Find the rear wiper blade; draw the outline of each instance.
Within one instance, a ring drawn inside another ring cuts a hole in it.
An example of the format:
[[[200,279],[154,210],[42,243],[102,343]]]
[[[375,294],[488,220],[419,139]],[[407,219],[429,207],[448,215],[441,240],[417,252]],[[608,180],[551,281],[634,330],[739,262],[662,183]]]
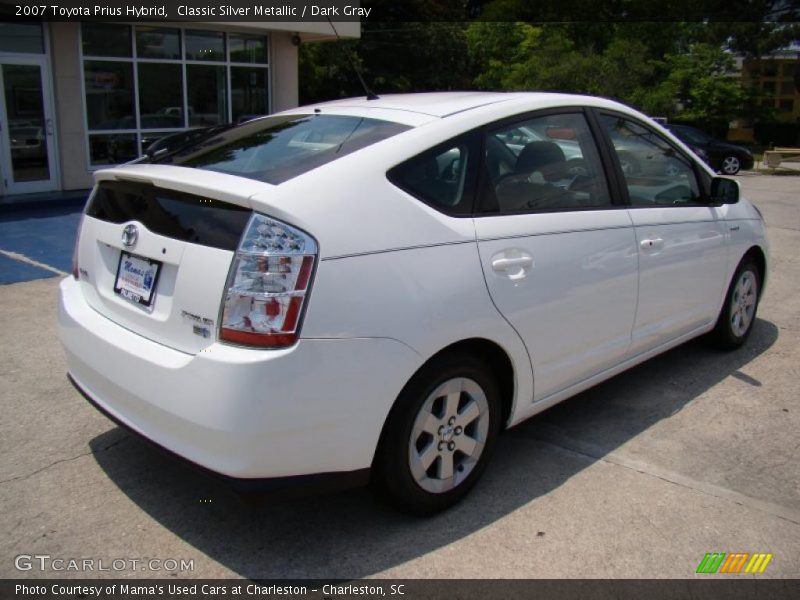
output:
[[[235,124],[226,124],[197,129],[192,129],[166,136],[155,141],[145,149],[145,154],[150,160],[176,151],[228,130],[236,126]]]

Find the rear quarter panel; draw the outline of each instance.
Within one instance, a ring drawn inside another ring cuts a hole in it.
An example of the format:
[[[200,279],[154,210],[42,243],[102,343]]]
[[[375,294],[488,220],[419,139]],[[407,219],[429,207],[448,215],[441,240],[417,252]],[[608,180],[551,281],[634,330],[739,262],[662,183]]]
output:
[[[310,298],[302,333],[302,338],[388,338],[400,341],[414,349],[419,354],[419,362],[414,371],[435,354],[453,343],[470,338],[485,338],[498,344],[510,357],[515,375],[515,397],[511,421],[517,407],[529,404],[533,396],[533,384],[530,360],[521,339],[497,311],[488,294],[482,273],[476,243],[472,241],[322,260],[319,266]],[[407,380],[413,375],[412,371],[405,374]]]

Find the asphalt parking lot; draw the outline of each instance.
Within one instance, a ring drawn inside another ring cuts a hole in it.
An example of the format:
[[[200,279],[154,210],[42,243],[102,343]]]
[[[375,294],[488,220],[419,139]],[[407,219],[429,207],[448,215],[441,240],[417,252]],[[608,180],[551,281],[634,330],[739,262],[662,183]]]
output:
[[[15,570],[14,558],[21,554],[67,558],[193,560],[195,570],[176,574],[182,577],[315,578],[401,577],[691,578],[706,552],[769,552],[775,555],[762,577],[800,577],[800,292],[800,177],[740,176],[745,192],[765,214],[772,246],[772,273],[750,343],[739,351],[723,355],[695,340],[571,399],[503,435],[484,479],[464,503],[437,517],[422,520],[395,513],[362,490],[248,508],[221,486],[149,449],[99,414],[68,384],[55,323],[58,276],[0,286],[0,561],[0,577],[162,577],[172,573],[132,570],[93,573]],[[8,238],[0,230],[0,249]]]

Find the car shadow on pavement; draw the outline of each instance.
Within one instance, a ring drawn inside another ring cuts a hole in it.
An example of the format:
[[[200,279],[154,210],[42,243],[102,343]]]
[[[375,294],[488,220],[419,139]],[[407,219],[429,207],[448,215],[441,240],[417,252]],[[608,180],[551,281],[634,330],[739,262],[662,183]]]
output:
[[[670,418],[724,378],[741,375],[740,369],[772,346],[778,338],[778,327],[759,318],[747,346],[732,353],[720,353],[699,340],[691,341],[593,388],[512,429],[500,438],[483,479],[463,503],[440,515],[425,519],[406,516],[373,499],[367,490],[356,490],[247,508],[226,487],[180,463],[168,458],[116,427],[89,442],[96,461],[121,491],[157,522],[208,557],[209,563],[195,559],[195,574],[203,576],[217,564],[235,574],[249,578],[361,578],[403,564],[474,533],[552,491],[611,451],[663,420]],[[540,433],[554,430],[569,432],[569,439],[588,444],[595,452],[571,452]],[[547,530],[547,523],[531,522],[531,539]],[[426,577],[425,563],[414,571]],[[751,385],[759,383],[745,375]],[[433,570],[427,576],[441,575]]]

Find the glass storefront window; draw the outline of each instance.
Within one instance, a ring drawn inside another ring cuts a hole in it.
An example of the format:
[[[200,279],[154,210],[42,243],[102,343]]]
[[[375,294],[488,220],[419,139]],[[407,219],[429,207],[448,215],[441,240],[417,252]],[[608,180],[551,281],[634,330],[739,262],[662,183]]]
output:
[[[132,160],[138,156],[137,140],[135,134],[98,134],[100,135],[89,135],[90,157],[91,165],[115,165]]]
[[[82,49],[84,56],[127,57],[132,57],[131,34],[130,26],[125,25],[94,23],[82,23],[81,33],[82,41]]]
[[[105,23],[81,23],[81,42],[89,152],[92,166],[100,166],[134,158],[159,137],[173,134],[188,127],[209,127],[269,113],[270,76],[268,66],[269,36],[150,25],[125,25]]]
[[[41,23],[6,22],[0,21],[0,52],[23,53],[33,53],[40,54],[44,53],[44,43]]]
[[[144,153],[150,145],[162,138],[167,136],[174,135],[176,132],[149,131],[148,133],[143,133],[141,137],[142,149],[142,153]]]
[[[230,50],[230,62],[254,63],[267,64],[267,48],[266,37],[254,35],[236,34],[230,34],[229,38]]]
[[[189,127],[200,126],[204,127],[221,124],[227,122],[226,87],[226,68],[219,66],[189,64],[186,68],[189,122]]]
[[[187,60],[206,61],[225,61],[225,52],[224,33],[220,32],[190,31],[186,31],[185,36],[185,57]]]
[[[256,116],[261,116],[268,113],[268,101],[266,69],[262,68],[231,67],[231,98],[233,123]]]
[[[134,101],[132,63],[88,60],[84,64],[84,75],[87,117],[89,130],[117,129],[129,129],[136,128],[136,122],[133,109]]]
[[[137,57],[142,58],[173,59],[180,59],[180,43],[179,30],[153,27],[136,27],[136,39]]]
[[[141,129],[166,128],[185,128],[183,114],[182,75],[182,69],[180,64],[161,63],[138,63],[138,72],[140,124]]]

